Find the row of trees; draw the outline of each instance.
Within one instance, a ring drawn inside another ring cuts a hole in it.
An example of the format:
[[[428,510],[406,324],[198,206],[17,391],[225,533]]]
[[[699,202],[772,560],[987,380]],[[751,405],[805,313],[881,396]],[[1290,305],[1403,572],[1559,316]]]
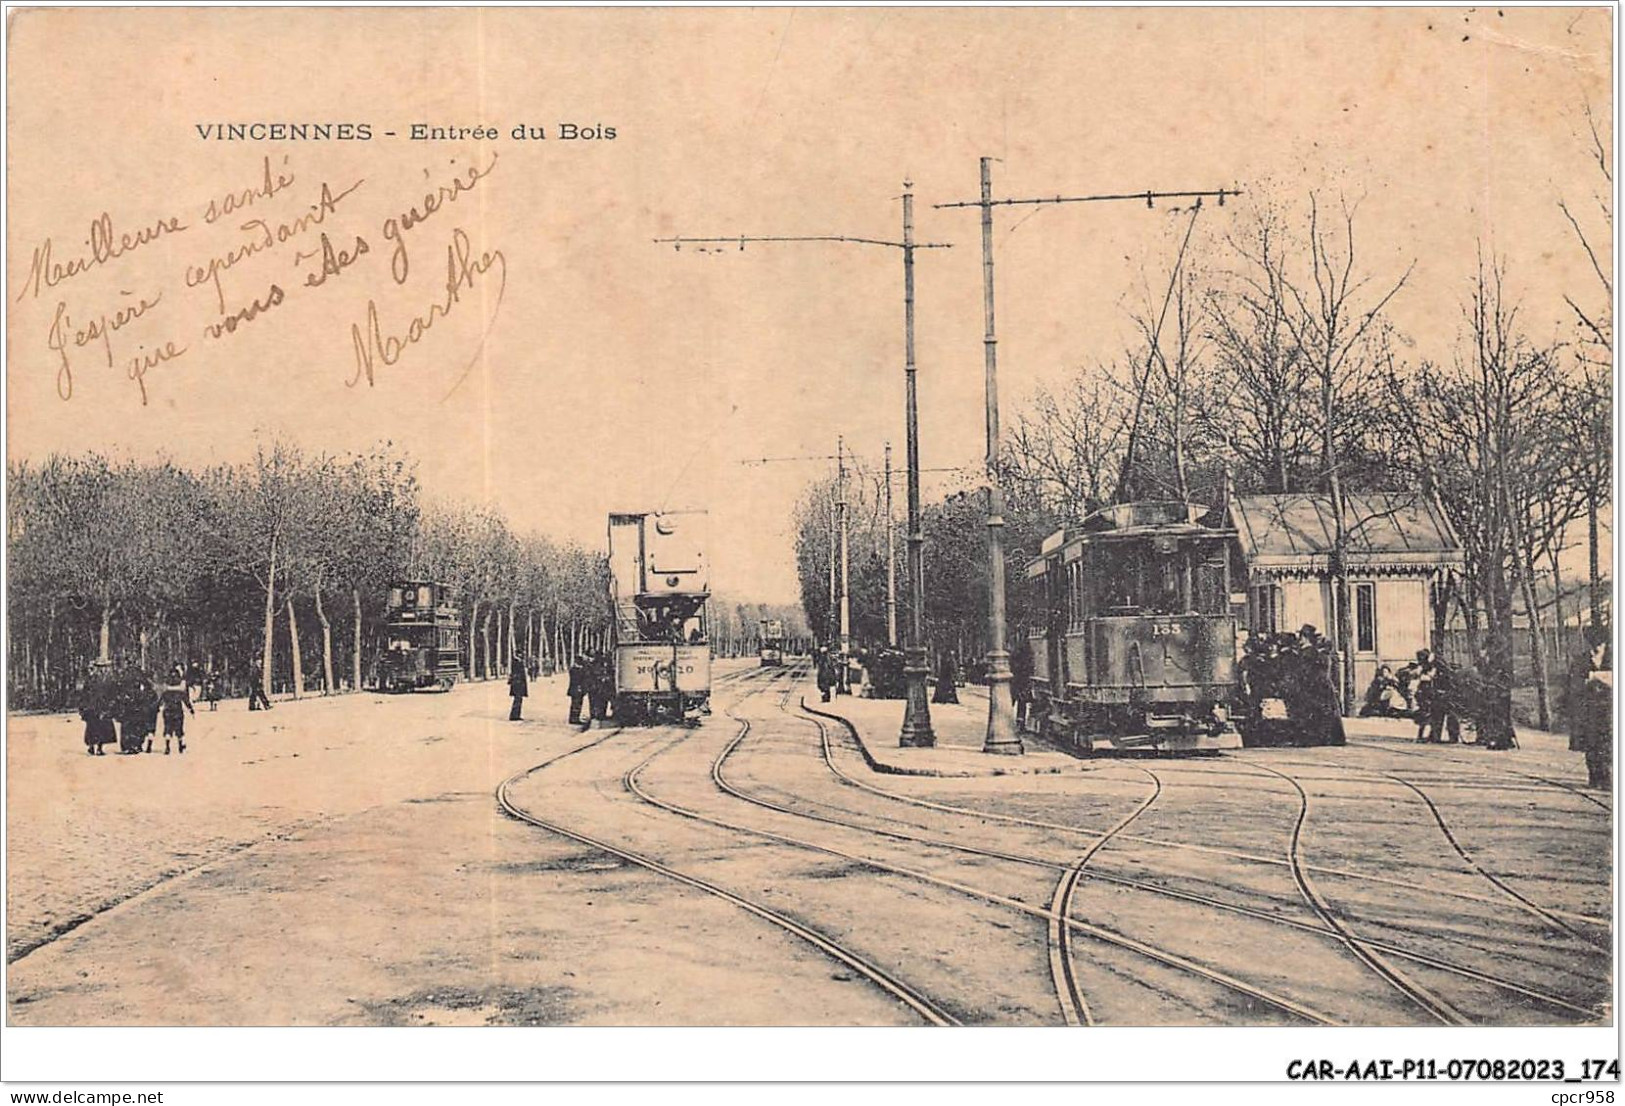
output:
[[[380,645],[385,585],[393,579],[431,579],[454,587],[465,619],[465,666],[470,679],[502,673],[515,652],[560,663],[607,639],[606,576],[601,556],[514,531],[501,516],[486,508],[425,505],[411,462],[388,444],[364,455],[309,455],[284,442],[261,446],[250,461],[194,472],[168,462],[115,461],[95,454],[8,465],[9,689],[14,706],[61,706],[91,660],[132,659],[148,670],[180,660],[211,666],[240,691],[257,663],[264,690],[333,691],[364,686]]]
[[[1612,218],[1605,187],[1585,213],[1562,206],[1597,282],[1568,292],[1571,317],[1527,326],[1505,262],[1484,255],[1466,277],[1453,354],[1444,360],[1410,360],[1389,311],[1411,281],[1409,267],[1368,268],[1359,247],[1357,205],[1311,195],[1300,205],[1258,201],[1221,234],[1197,236],[1203,211],[1192,210],[1133,318],[1134,339],[1118,358],[1082,365],[1060,388],[1041,390],[1011,424],[1000,474],[1006,497],[1007,545],[1018,561],[1055,528],[1109,502],[1151,497],[1216,502],[1227,482],[1243,492],[1315,492],[1334,504],[1333,586],[1347,698],[1354,697],[1347,549],[1364,520],[1352,516],[1350,494],[1378,490],[1438,498],[1466,546],[1466,569],[1438,598],[1433,619],[1464,624],[1472,662],[1504,698],[1494,716],[1509,725],[1517,612],[1530,630],[1540,724],[1550,724],[1553,659],[1546,656],[1542,628],[1575,618],[1562,556],[1583,527],[1590,552],[1585,604],[1591,624],[1605,624],[1608,587],[1598,552],[1612,485],[1612,288],[1592,245],[1610,232]],[[937,648],[984,650],[986,582],[982,495],[969,485],[926,510],[927,624]],[[853,514],[853,633],[870,642],[884,634],[883,579],[874,569],[887,541],[884,521],[874,524],[872,486],[860,478],[847,492]],[[815,631],[828,637],[831,482],[813,487],[797,511],[802,596]],[[1023,618],[1023,597],[1011,589],[1012,625]],[[1597,164],[1607,174],[1608,156],[1594,129]]]

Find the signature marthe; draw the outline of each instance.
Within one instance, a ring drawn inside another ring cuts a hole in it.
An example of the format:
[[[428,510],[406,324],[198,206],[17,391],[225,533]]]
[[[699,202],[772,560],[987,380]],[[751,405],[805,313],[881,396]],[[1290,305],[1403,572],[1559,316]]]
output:
[[[475,354],[452,387],[452,392],[466,379],[500,310],[506,285],[506,257],[501,249],[488,250],[475,254],[467,234],[459,227],[453,229],[450,243],[446,247],[446,273],[441,296],[421,312],[412,316],[403,327],[385,332],[376,301],[368,299],[363,322],[351,324],[350,330],[355,358],[354,372],[346,385],[353,388],[364,380],[370,388],[375,385],[377,366],[395,366],[410,347],[421,341],[437,322],[447,318],[478,289],[483,299],[490,271],[495,268],[496,287],[485,329]]]

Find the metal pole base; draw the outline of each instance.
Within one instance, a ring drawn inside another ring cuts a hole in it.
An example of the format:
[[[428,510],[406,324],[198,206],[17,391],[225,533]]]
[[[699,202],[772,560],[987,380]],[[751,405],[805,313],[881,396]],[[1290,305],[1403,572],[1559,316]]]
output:
[[[1004,666],[995,663],[995,670],[989,674],[989,707],[988,722],[983,749],[984,753],[999,755],[1023,755],[1026,750],[1015,725],[1014,705],[1010,687],[1010,674],[1006,671],[997,671]]]
[[[935,746],[935,737],[930,716],[929,695],[927,684],[928,669],[925,662],[924,652],[910,650],[904,669],[906,691],[904,716],[899,737],[899,748],[929,748]]]

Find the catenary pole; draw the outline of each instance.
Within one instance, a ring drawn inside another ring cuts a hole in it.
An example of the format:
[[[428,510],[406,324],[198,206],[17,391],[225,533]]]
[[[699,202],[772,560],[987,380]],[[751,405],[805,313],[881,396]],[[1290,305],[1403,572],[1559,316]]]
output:
[[[884,447],[884,508],[885,512],[887,587],[886,602],[888,647],[896,648],[898,641],[897,623],[895,524],[892,499],[892,457],[891,444],[888,440]]]
[[[1138,200],[1153,208],[1156,199],[1190,199],[1200,203],[1203,197],[1215,196],[1222,206],[1226,197],[1240,194],[1238,190],[1222,189],[1206,191],[1118,193],[1077,196],[996,199],[992,196],[991,157],[980,158],[980,197],[976,200],[937,204],[936,208],[980,208],[982,237],[984,298],[984,361],[988,496],[987,539],[989,556],[988,653],[989,704],[983,751],[994,754],[1021,754],[1025,749],[1016,728],[1010,685],[1009,655],[1006,648],[1003,492],[1000,477],[1000,447],[994,295],[993,208],[999,206]]]
[[[748,243],[850,243],[900,249],[904,259],[906,428],[907,432],[909,613],[906,625],[904,671],[907,696],[899,740],[900,746],[927,747],[936,744],[930,717],[924,627],[924,565],[919,483],[920,476],[915,341],[914,251],[951,248],[949,243],[922,243],[914,240],[912,183],[905,181],[902,199],[904,234],[902,242],[843,235],[789,236],[740,235],[725,237],[696,237],[682,236],[654,239],[657,244],[672,244],[677,251],[687,244],[720,251],[725,245],[743,250]],[[832,549],[832,609],[835,592]]]

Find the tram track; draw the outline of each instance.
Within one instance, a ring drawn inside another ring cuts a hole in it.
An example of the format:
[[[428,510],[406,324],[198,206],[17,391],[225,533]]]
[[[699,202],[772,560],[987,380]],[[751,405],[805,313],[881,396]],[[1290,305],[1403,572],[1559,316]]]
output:
[[[1541,783],[1552,789],[1566,791],[1612,816],[1613,807],[1581,788],[1567,782],[1503,767],[1474,767],[1470,769],[1485,778],[1510,777]],[[1396,748],[1364,742],[1349,741],[1348,746],[1392,753],[1406,756],[1433,759],[1430,755],[1414,749]]]
[[[788,933],[860,975],[915,1012],[928,1024],[942,1026],[958,1024],[957,1020],[924,995],[836,941],[789,916],[697,876],[673,868],[660,861],[541,817],[517,804],[511,793],[514,786],[559,761],[595,746],[622,731],[617,729],[597,740],[551,758],[504,780],[495,791],[498,804],[509,817],[607,854],[688,887],[715,896]],[[673,741],[641,763],[645,763],[678,742]],[[740,677],[738,683],[762,682],[748,677]]]
[[[896,792],[842,775],[854,787],[897,802],[957,815],[1095,838],[1104,831],[1098,829],[955,804],[938,802]],[[1215,856],[1261,865],[1290,868],[1289,860],[1235,849],[1121,832],[1116,840],[1160,848]],[[1413,884],[1373,873],[1331,866],[1304,863],[1305,871],[1318,875],[1326,875],[1407,891],[1415,890]],[[1453,889],[1433,888],[1432,894],[1483,905],[1500,906],[1502,898]],[[1611,924],[1610,920],[1557,908],[1548,908],[1553,915],[1605,928]],[[802,709],[812,715],[840,724],[850,731],[851,724],[839,715],[821,711],[807,705],[803,698]]]
[[[1366,948],[1513,993],[1539,1004],[1590,1019],[1600,1016],[1597,1010],[1527,986],[1376,939],[1356,937],[1319,912],[1320,924],[1289,918],[1190,892],[1084,868],[1109,839],[1135,840],[1122,831],[1150,806],[1161,789],[1161,780],[1143,768],[1155,781],[1156,791],[1106,832],[1008,815],[993,815],[993,819],[1061,830],[1094,839],[1085,854],[1073,864],[996,850],[976,848],[912,833],[869,826],[783,806],[744,791],[727,778],[724,765],[750,735],[751,723],[733,713],[740,703],[772,689],[780,677],[790,677],[779,705],[786,715],[817,726],[825,764],[839,779],[884,798],[977,818],[989,817],[991,813],[897,795],[854,779],[835,765],[827,729],[803,703],[807,718],[791,714],[786,706],[799,670],[748,669],[732,676],[736,689],[753,684],[725,713],[742,727],[712,763],[712,784],[725,794],[755,806],[872,835],[1058,871],[1057,900],[1063,885],[1074,891],[1081,879],[1098,880],[1295,929],[1346,945],[1349,938]],[[840,848],[710,817],[650,794],[637,778],[650,764],[682,743],[680,738],[656,749],[623,776],[623,786],[641,801],[671,813],[736,833],[743,833],[835,857],[869,868],[924,882],[1045,920],[1051,931],[1051,964],[1064,1017],[1074,997],[1076,1004],[1068,1024],[1092,1024],[1092,1015],[1070,971],[1055,971],[1063,962],[1070,967],[1070,940],[1075,932],[1148,956],[1152,960],[1207,979],[1307,1021],[1334,1024],[1328,1016],[1171,953],[1071,917],[1064,920],[1055,900],[1048,910],[993,892]],[[699,889],[721,897],[776,925],[789,922],[791,932],[864,976],[932,1024],[957,1024],[930,999],[883,968],[804,923],[685,872],[670,869],[654,858],[642,856],[561,826],[549,824],[539,826]],[[1294,842],[1299,854],[1295,875],[1317,870],[1303,862],[1301,851],[1302,810]],[[508,786],[536,770],[598,742],[565,753],[503,783],[503,799]],[[511,815],[535,825],[538,821],[509,809]],[[1056,946],[1066,949],[1062,961],[1055,957]],[[1070,914],[1071,896],[1067,894],[1064,913]],[[919,1006],[892,988],[905,990]],[[822,948],[821,940],[837,947]],[[935,1019],[923,1007],[937,1012]]]
[[[1422,788],[1412,781],[1398,776],[1388,775],[1388,779],[1409,789],[1424,803],[1445,838],[1462,860],[1521,909],[1531,914],[1541,921],[1601,951],[1611,951],[1611,945],[1603,942],[1556,917],[1553,913],[1513,888],[1493,873],[1482,866],[1464,847],[1446,822],[1436,803]]]
[[[1381,939],[1361,937],[1366,947],[1422,966],[1503,991],[1552,1009],[1593,1020],[1603,1015],[1600,1010],[1514,980],[1449,961]],[[1201,894],[1097,870],[1079,873],[1085,878],[1249,918],[1342,943],[1341,933],[1323,920],[1307,922]],[[1034,856],[989,849],[798,811],[800,816],[874,834],[984,857],[1061,871],[1063,881],[1071,865]],[[920,800],[873,787],[843,771],[835,762],[826,727],[819,726],[824,760],[831,773],[844,783],[892,801],[975,817],[985,815],[983,811]],[[1033,820],[1028,823],[1036,828],[1063,828],[1078,835],[1095,837],[1097,848],[1086,856],[1092,857],[1104,840],[1098,831]],[[1119,831],[1133,818],[1127,818],[1116,827]],[[864,817],[855,811],[841,810],[855,817]],[[1024,822],[1014,816],[1000,816],[1007,820]],[[823,713],[807,711],[816,717]],[[1143,808],[1132,813],[1136,818]]]
[[[733,832],[747,834],[831,856],[999,905],[1021,914],[1049,922],[1056,912],[998,893],[877,858],[830,845],[716,818],[654,796],[639,784],[638,777],[655,759],[676,746],[676,742],[656,752],[625,775],[626,788],[649,804],[673,814]],[[1312,1008],[1166,950],[1075,918],[1064,918],[1061,923],[1068,929],[1202,979],[1309,1023],[1335,1025],[1337,1021]],[[722,767],[750,733],[751,723],[730,713],[741,729],[724,747],[712,764],[712,782],[724,793],[749,804],[799,818],[808,817],[840,825],[836,820],[818,818],[750,795],[728,781]],[[983,854],[1013,861],[1023,859],[988,851]],[[866,831],[868,827],[848,827]]]
[[[1370,946],[1353,932],[1324,899],[1306,872],[1302,857],[1302,839],[1310,808],[1308,793],[1295,778],[1262,764],[1254,766],[1291,784],[1299,798],[1299,809],[1288,850],[1294,880],[1302,896],[1320,918],[1337,932],[1342,942],[1353,956],[1439,1022],[1446,1025],[1469,1025],[1469,1020],[1446,1001],[1410,978],[1389,962],[1383,954]]]

